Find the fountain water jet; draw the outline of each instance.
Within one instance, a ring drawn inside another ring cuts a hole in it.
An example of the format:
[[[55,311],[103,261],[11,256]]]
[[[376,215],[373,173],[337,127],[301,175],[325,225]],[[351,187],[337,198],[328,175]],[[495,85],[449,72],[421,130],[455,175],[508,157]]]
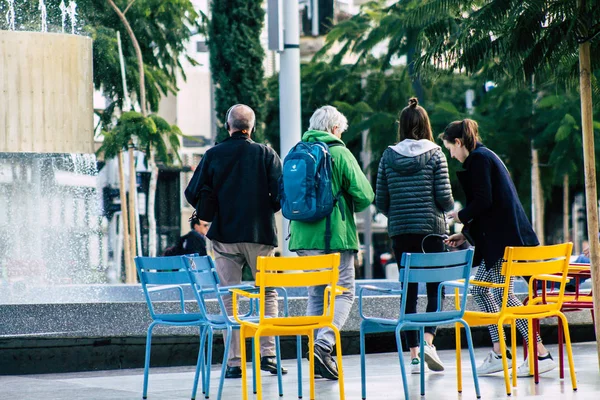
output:
[[[28,286],[44,285],[98,283],[105,281],[100,252],[102,238],[99,215],[99,203],[96,188],[96,165],[93,140],[92,59],[91,39],[81,36],[34,32],[0,31],[0,105],[0,172],[0,286],[4,285],[2,292],[25,297],[29,295]]]

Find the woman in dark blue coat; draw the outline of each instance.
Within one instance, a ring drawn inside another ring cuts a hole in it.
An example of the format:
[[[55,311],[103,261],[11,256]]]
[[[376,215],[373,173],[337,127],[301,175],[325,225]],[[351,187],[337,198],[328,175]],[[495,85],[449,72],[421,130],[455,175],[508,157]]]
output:
[[[454,234],[448,238],[447,243],[454,247],[461,245],[468,239],[475,248],[475,257],[474,264],[479,266],[474,280],[495,283],[504,283],[504,277],[501,273],[503,254],[506,246],[538,246],[539,242],[523,209],[513,182],[505,165],[495,153],[480,143],[477,123],[469,119],[450,123],[440,136],[452,157],[463,164],[464,170],[457,173],[459,181],[466,196],[466,207],[459,211],[450,213],[456,222],[464,224],[468,229],[463,229],[463,233]],[[500,340],[504,340],[504,332],[500,338],[497,325],[488,325],[493,343],[493,349],[478,368],[478,376],[503,371],[500,351]],[[502,302],[503,290],[473,286],[471,292],[482,311],[491,313],[498,312]],[[540,373],[554,369],[557,366],[537,335],[537,347]],[[522,306],[521,302],[514,294],[512,281],[507,301],[509,306]],[[517,320],[517,328],[525,339],[529,339],[527,320]],[[521,377],[530,376],[528,360],[518,368],[517,376]]]

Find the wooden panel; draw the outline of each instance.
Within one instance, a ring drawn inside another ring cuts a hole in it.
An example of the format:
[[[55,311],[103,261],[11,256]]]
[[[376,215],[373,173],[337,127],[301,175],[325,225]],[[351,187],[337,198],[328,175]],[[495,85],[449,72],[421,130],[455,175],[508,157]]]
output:
[[[0,31],[0,115],[0,152],[93,153],[93,122],[92,43],[91,39],[82,36],[33,32],[22,32]]]

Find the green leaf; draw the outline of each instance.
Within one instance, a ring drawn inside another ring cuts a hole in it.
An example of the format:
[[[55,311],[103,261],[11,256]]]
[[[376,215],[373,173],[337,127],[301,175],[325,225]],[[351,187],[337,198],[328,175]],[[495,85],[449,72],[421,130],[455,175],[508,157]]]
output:
[[[564,124],[559,127],[559,128],[554,139],[558,142],[568,139],[568,138],[572,131],[572,125],[568,124]]]

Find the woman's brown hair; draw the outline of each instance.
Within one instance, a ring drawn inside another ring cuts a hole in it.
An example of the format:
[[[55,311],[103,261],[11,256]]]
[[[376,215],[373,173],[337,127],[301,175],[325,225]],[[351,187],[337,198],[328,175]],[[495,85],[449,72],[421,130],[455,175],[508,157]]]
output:
[[[429,118],[425,109],[418,105],[418,99],[414,97],[409,99],[408,106],[406,107],[400,112],[399,119],[398,140],[402,141],[405,139],[413,139],[415,140],[426,139],[434,142]]]
[[[465,147],[469,152],[473,151],[480,140],[478,132],[478,126],[477,122],[471,119],[463,119],[465,120],[451,122],[445,129],[443,133],[439,135],[439,138],[453,144],[459,139],[462,141]]]

